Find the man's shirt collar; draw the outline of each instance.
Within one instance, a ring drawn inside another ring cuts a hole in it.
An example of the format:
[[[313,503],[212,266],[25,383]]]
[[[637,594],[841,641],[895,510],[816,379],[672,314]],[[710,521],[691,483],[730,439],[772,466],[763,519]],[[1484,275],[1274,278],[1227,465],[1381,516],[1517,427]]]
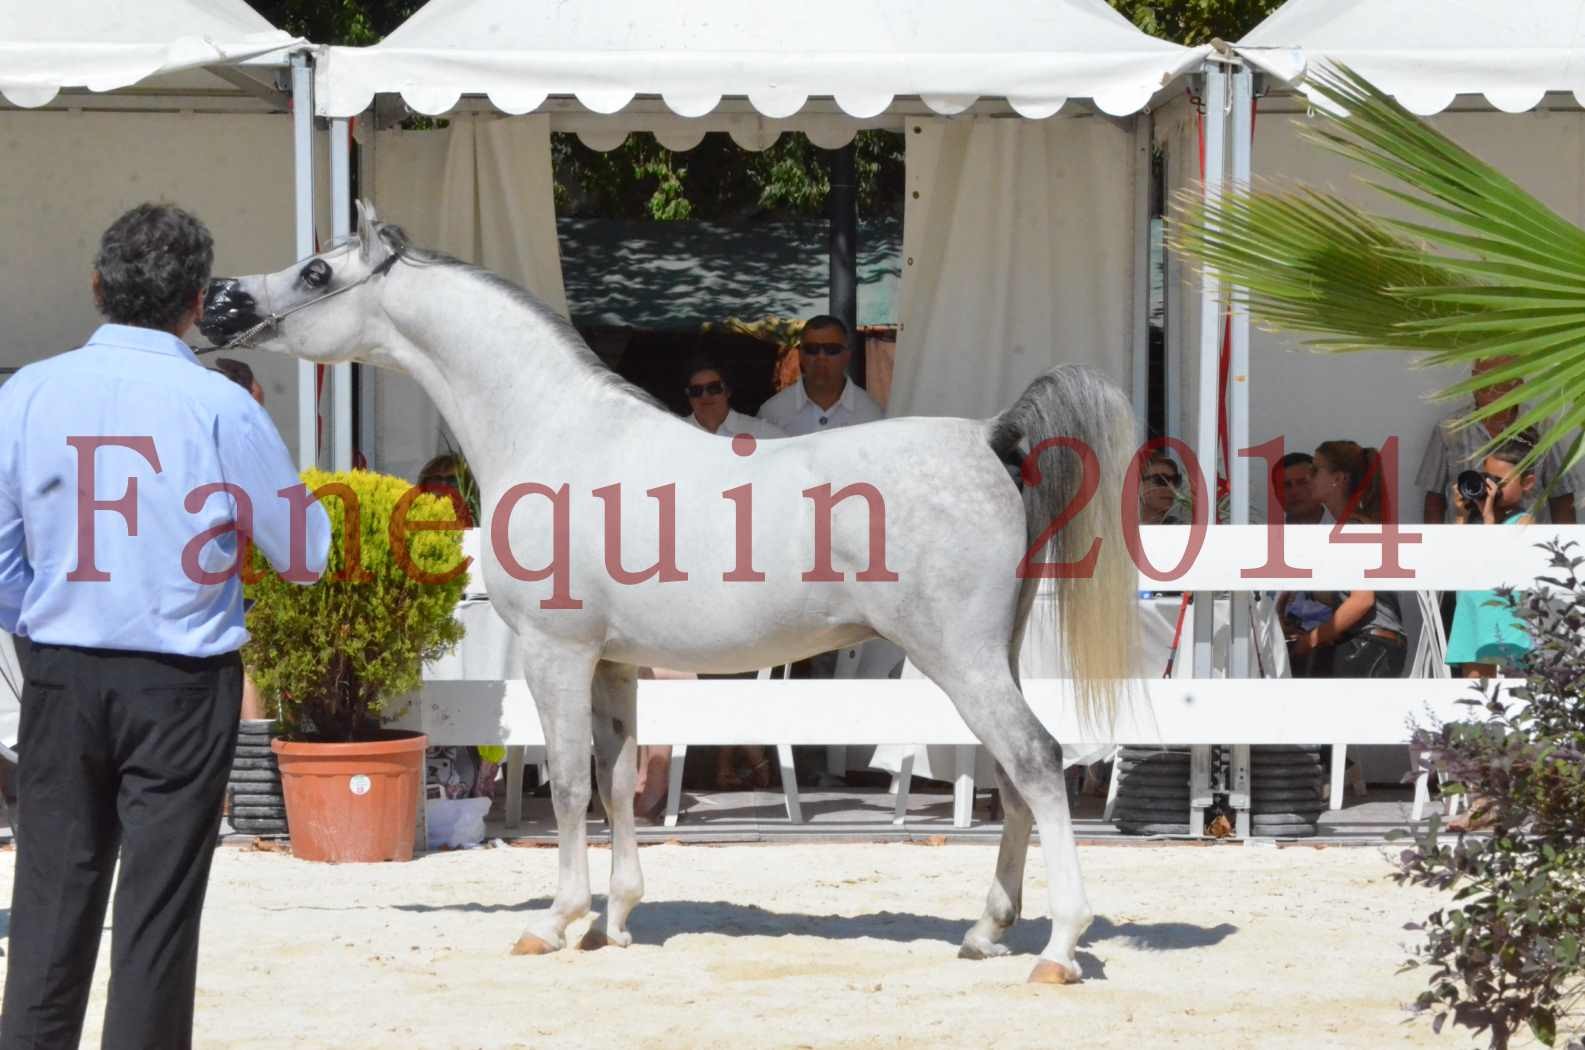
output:
[[[829,409],[821,409],[822,413],[834,411],[839,407],[849,411],[853,410],[853,384],[850,378],[845,376],[842,391],[837,400]],[[801,411],[813,403],[807,392],[804,380],[801,378],[796,385],[795,410]]]
[[[88,346],[105,346],[160,354],[182,358],[194,364],[200,363],[190,347],[175,336],[159,330],[133,326],[107,323],[100,326],[88,341]]]

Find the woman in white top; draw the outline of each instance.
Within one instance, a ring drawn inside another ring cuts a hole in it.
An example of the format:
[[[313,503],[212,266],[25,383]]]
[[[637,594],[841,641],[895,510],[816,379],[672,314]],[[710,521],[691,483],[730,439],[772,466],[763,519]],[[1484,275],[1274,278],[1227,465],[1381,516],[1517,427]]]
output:
[[[698,428],[723,437],[730,437],[740,433],[748,433],[757,438],[780,438],[786,436],[780,428],[763,420],[737,412],[730,407],[731,389],[724,379],[721,370],[712,363],[700,361],[693,364],[685,388],[690,408],[689,421]]]
[[[740,433],[748,433],[759,439],[785,437],[784,432],[770,423],[735,411],[730,406],[731,391],[717,363],[701,358],[690,363],[684,391],[690,406],[689,422],[705,432],[728,438]],[[726,789],[770,786],[770,764],[761,746],[723,747],[719,750],[717,766],[717,786]],[[646,746],[639,749],[639,777],[635,810],[638,815],[653,819],[664,806],[671,748]],[[694,678],[693,674],[657,668],[640,670],[641,677],[670,678]]]

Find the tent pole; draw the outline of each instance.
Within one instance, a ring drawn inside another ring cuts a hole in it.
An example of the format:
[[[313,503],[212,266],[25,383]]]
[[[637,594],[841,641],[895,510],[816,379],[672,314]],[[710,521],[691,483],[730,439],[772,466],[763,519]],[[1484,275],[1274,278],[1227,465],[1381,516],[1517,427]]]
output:
[[[1151,218],[1153,118],[1147,111],[1134,116],[1134,234],[1133,293],[1130,327],[1132,351],[1132,399],[1136,422],[1136,442],[1143,446],[1148,434],[1149,415]]]
[[[1230,522],[1235,525],[1249,524],[1251,501],[1250,460],[1238,452],[1250,446],[1249,379],[1249,319],[1247,310],[1235,303],[1231,316],[1228,419],[1229,441]],[[1246,67],[1231,74],[1232,104],[1229,133],[1231,161],[1230,179],[1235,190],[1247,190],[1251,173],[1252,133],[1252,74]],[[1244,602],[1235,600],[1231,612],[1230,674],[1234,677],[1250,677],[1252,664],[1249,608]]]
[[[865,346],[857,332],[857,236],[855,147],[851,142],[830,155],[829,230],[829,298],[828,313],[840,319],[847,325],[850,335],[849,342],[853,352],[849,371],[854,381],[863,386],[866,380]]]
[[[350,156],[349,121],[339,118],[330,121],[331,203],[332,238],[339,237],[352,232],[352,212],[350,196]],[[333,405],[331,414],[333,430],[331,467],[334,471],[352,470],[353,429],[353,366],[349,361],[332,366]]]
[[[298,52],[291,55],[293,111],[296,253],[298,258],[305,258],[315,253],[314,220],[312,63],[308,52]],[[310,469],[318,466],[316,373],[313,363],[300,360],[298,364],[298,464],[300,469]]]
[[[1202,275],[1200,313],[1200,340],[1196,453],[1200,461],[1209,506],[1199,510],[1215,528],[1216,507],[1219,352],[1223,327],[1219,281],[1213,272]],[[1227,75],[1221,63],[1207,62],[1202,93],[1204,112],[1204,193],[1208,199],[1220,194],[1224,175],[1225,139],[1225,107],[1227,99]],[[1212,592],[1201,592],[1194,595],[1193,676],[1211,677],[1213,664],[1214,603]]]

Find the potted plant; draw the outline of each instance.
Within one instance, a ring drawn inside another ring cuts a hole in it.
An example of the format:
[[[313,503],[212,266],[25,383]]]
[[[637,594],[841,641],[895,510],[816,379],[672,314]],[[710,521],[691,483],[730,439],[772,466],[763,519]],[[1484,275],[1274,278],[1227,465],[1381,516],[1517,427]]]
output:
[[[332,541],[324,577],[308,586],[287,582],[267,570],[257,554],[247,592],[253,600],[245,659],[265,700],[277,711],[282,733],[271,745],[278,759],[293,853],[304,859],[340,862],[411,859],[426,743],[424,735],[380,728],[388,705],[420,687],[422,664],[440,656],[461,638],[462,629],[453,616],[465,582],[458,531],[466,519],[448,498],[418,490],[402,479],[364,471],[333,473],[307,471],[302,481],[318,494],[331,522]],[[446,523],[445,531],[424,527],[424,523]]]

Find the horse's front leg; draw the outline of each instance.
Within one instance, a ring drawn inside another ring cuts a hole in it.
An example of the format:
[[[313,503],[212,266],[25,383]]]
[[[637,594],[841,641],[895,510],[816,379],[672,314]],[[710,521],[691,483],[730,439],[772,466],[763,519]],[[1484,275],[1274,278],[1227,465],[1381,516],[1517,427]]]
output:
[[[590,927],[579,947],[592,950],[609,944],[626,948],[633,941],[626,927],[628,915],[644,894],[635,826],[634,803],[637,775],[636,719],[637,715],[637,680],[635,667],[602,662],[594,672],[593,729],[599,790],[612,832],[611,874],[605,914]]]
[[[591,685],[595,656],[536,645],[526,662],[528,684],[534,698],[545,737],[552,799],[558,832],[559,872],[557,893],[549,909],[535,914],[513,947],[513,954],[543,954],[563,948],[565,928],[588,912],[591,900],[586,837],[586,817],[591,795],[590,765],[591,747]]]

